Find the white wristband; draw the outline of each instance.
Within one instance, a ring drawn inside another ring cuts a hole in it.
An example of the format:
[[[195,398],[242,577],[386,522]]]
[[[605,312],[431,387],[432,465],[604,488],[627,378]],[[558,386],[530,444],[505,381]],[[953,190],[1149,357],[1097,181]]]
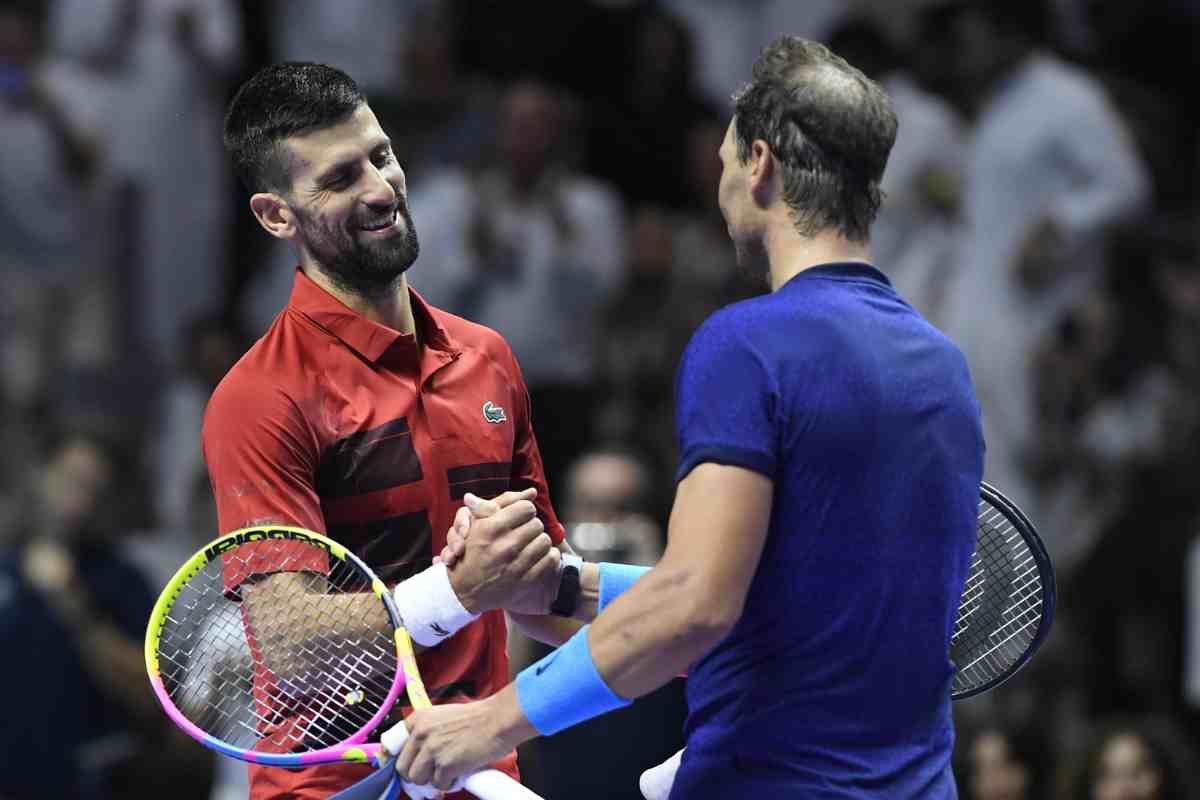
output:
[[[450,583],[447,568],[444,564],[438,563],[398,584],[393,591],[393,597],[403,624],[413,640],[425,647],[432,647],[447,639],[464,626],[479,618],[480,614],[472,614],[463,607]]]

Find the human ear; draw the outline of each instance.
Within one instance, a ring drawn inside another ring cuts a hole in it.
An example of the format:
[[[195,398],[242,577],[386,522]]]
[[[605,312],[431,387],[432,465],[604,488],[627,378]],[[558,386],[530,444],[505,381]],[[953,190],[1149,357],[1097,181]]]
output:
[[[748,183],[751,193],[758,203],[765,206],[770,204],[774,187],[775,165],[774,158],[767,143],[763,140],[757,138],[751,145],[749,164],[750,168]]]
[[[295,215],[288,203],[281,195],[271,192],[259,192],[250,197],[250,207],[257,221],[272,236],[282,239],[290,239],[294,237],[296,230]]]

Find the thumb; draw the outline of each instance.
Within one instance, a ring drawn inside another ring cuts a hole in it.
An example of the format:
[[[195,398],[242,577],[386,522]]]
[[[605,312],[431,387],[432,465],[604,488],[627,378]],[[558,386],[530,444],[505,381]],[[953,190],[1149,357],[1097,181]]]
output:
[[[484,500],[471,493],[464,494],[464,503],[474,517],[479,518],[484,518],[495,514],[499,509],[496,503],[488,500]]]

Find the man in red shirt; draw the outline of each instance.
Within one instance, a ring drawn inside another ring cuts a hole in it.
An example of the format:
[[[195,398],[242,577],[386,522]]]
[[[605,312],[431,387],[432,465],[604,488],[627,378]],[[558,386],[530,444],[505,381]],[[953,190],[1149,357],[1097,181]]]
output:
[[[353,80],[336,69],[312,64],[281,64],[264,69],[243,85],[229,106],[224,141],[249,191],[251,211],[268,234],[292,242],[300,260],[289,305],[215,390],[205,414],[203,446],[223,532],[271,521],[328,533],[367,561],[396,592],[399,609],[421,650],[419,665],[434,702],[464,701],[492,695],[508,682],[505,609],[535,637],[558,644],[577,627],[567,620],[545,616],[559,589],[561,553],[570,551],[548,497],[525,385],[512,352],[498,333],[427,305],[408,285],[405,273],[418,256],[418,240],[406,202],[405,178],[388,139]],[[251,798],[323,798],[366,775],[369,766],[337,765],[294,770],[250,766]],[[432,561],[467,494],[499,497],[500,512],[473,523],[466,554],[449,569]],[[453,608],[447,619],[428,609],[438,595]],[[516,777],[515,752],[496,765]],[[271,580],[279,576],[236,576],[235,581]]]

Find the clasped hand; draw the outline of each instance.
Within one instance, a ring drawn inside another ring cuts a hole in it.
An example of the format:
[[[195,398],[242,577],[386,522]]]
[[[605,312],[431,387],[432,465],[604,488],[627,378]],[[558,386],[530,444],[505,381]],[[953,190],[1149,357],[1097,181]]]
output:
[[[545,530],[532,502],[537,490],[528,489],[521,492],[507,492],[492,500],[482,500],[468,493],[447,539],[458,545],[452,558],[441,557],[447,565],[452,586],[464,607],[473,614],[498,608],[525,614],[547,614],[557,591],[560,553]]]

